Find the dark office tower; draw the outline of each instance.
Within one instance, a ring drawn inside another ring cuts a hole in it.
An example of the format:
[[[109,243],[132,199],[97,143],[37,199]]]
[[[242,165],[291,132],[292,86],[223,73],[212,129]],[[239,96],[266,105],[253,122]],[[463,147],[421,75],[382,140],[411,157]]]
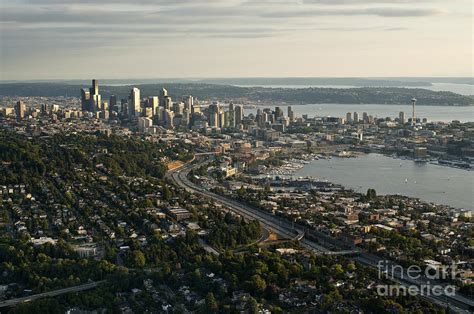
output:
[[[81,105],[82,111],[90,111],[90,91],[86,89],[81,89]]]
[[[25,115],[26,109],[25,103],[23,101],[19,100],[16,105],[15,109],[16,111],[16,115],[18,120],[22,120],[23,119]]]
[[[47,115],[49,114],[49,110],[48,105],[44,104],[41,104],[41,114],[43,115]]]
[[[92,80],[92,86],[89,90],[90,96],[89,94],[90,99],[89,104],[89,110],[87,110],[93,112],[98,111],[102,103],[101,99],[101,95],[99,93],[99,89],[98,80],[93,79],[95,80]]]
[[[182,114],[185,106],[184,103],[180,102],[175,102],[174,104],[173,102],[172,111],[177,115]]]
[[[234,104],[232,102],[229,104],[228,119],[228,127],[233,128],[235,128],[235,111]]]
[[[125,117],[128,116],[128,100],[126,98],[122,98],[121,101],[121,105],[120,114]]]
[[[283,117],[284,113],[283,115],[283,112],[280,107],[275,107],[275,118],[277,119],[281,117]]]
[[[242,124],[243,119],[244,115],[244,111],[242,106],[238,105],[236,106],[235,107],[235,124],[237,128],[240,124]]]
[[[256,115],[256,121],[258,126],[261,127],[265,126],[266,122],[266,119],[268,119],[268,114],[260,109],[258,109]]]
[[[161,106],[165,107],[166,105],[166,99],[164,99],[168,97],[168,91],[164,88],[162,88],[162,89],[159,96],[159,101],[161,105]]]
[[[368,123],[368,116],[367,112],[363,112],[363,121],[364,123]]]
[[[100,94],[99,93],[99,87],[98,80],[94,79],[93,78],[92,83],[91,94],[94,95]]]
[[[117,104],[117,97],[115,95],[111,95],[110,97],[109,104],[109,111],[116,111],[116,112],[118,111]]]

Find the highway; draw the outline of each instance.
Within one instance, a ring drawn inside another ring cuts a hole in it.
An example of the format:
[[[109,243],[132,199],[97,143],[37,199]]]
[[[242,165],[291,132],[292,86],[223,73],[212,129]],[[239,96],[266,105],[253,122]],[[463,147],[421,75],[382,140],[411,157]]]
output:
[[[228,208],[232,211],[248,219],[257,219],[265,228],[270,229],[277,234],[290,239],[299,237],[304,232],[304,228],[285,219],[280,218],[270,213],[257,209],[220,195],[211,192],[192,183],[187,177],[190,170],[198,167],[206,163],[206,159],[195,164],[191,163],[186,164],[179,168],[169,172],[168,177],[172,179],[177,185],[189,192],[201,195],[210,198]],[[438,296],[432,294],[421,296],[433,303],[444,306],[449,305],[450,309],[460,313],[471,313],[470,311],[474,306],[473,300],[457,293],[453,296],[443,295]],[[417,280],[413,280],[408,278],[406,270],[394,271],[394,281],[405,286],[415,285],[419,287],[421,285],[430,285],[430,280],[423,277]],[[384,259],[372,254],[366,252],[358,251],[358,255],[351,258],[362,264],[377,268],[380,262]],[[300,242],[304,246],[320,254],[335,254],[339,253],[331,250],[316,242],[306,238],[302,238]],[[431,286],[438,284],[431,279]],[[327,241],[323,240],[318,242],[323,243]],[[341,251],[346,249],[341,247]]]
[[[212,199],[228,208],[234,212],[248,219],[257,220],[261,223],[264,228],[271,230],[275,233],[286,238],[292,239],[297,237],[304,233],[303,228],[294,227],[288,221],[266,212],[261,211],[257,211],[249,206],[208,191],[204,189],[199,188],[187,179],[187,175],[192,168],[201,166],[205,162],[201,162],[195,165],[186,165],[169,173],[172,179],[172,180],[187,191],[200,194]],[[303,238],[302,243],[319,252],[324,252],[329,251],[324,247],[319,245],[311,241],[307,241]]]
[[[25,297],[18,298],[6,300],[0,302],[0,308],[14,306],[19,304],[33,301],[41,298],[48,297],[52,297],[68,293],[77,292],[93,289],[106,281],[99,281],[97,282],[92,282],[80,285],[70,287],[51,291],[37,294]]]

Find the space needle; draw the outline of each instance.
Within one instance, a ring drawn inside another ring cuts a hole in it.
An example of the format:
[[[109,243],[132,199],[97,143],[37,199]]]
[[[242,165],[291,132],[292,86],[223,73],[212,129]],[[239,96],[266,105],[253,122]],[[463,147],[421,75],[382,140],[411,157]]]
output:
[[[416,121],[415,107],[417,99],[416,98],[412,98],[412,118],[411,125],[415,127]]]

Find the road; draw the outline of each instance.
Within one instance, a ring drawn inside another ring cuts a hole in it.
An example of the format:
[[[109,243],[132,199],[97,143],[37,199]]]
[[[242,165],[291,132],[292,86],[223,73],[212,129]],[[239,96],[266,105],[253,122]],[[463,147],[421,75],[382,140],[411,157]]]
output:
[[[98,281],[96,282],[92,282],[80,285],[70,287],[51,291],[37,294],[25,297],[18,298],[6,300],[0,302],[0,308],[14,306],[18,304],[29,302],[42,298],[47,297],[52,297],[68,293],[77,292],[93,289],[106,281]]]
[[[168,176],[179,186],[189,192],[197,194],[210,198],[228,208],[234,212],[246,218],[258,220],[264,227],[269,229],[281,236],[289,238],[294,238],[305,231],[302,227],[272,214],[249,206],[228,198],[211,192],[191,182],[187,177],[190,170],[198,167],[206,163],[206,160],[194,164],[188,163],[177,169],[168,173]],[[453,296],[442,295],[438,296],[432,293],[423,297],[433,303],[440,305],[448,305],[453,310],[460,313],[470,313],[474,305],[473,300],[457,293]],[[409,279],[405,269],[401,271],[394,271],[395,281],[402,285],[406,286],[415,285],[419,287],[421,285],[431,285],[438,284],[426,278],[421,278],[417,280],[413,280]],[[369,253],[360,251],[358,255],[352,259],[362,264],[377,268],[380,262],[385,259]],[[317,253],[325,253],[327,254],[336,253],[320,244],[306,238],[301,239],[301,244]],[[341,251],[345,249],[341,247]]]
[[[203,195],[212,199],[244,217],[252,220],[256,219],[261,223],[263,227],[268,229],[281,236],[292,239],[305,232],[303,229],[294,226],[287,221],[269,213],[261,211],[257,211],[249,206],[208,191],[198,187],[188,180],[187,175],[192,168],[196,168],[205,163],[206,162],[201,162],[194,165],[186,165],[169,173],[169,175],[173,181],[186,190],[186,191]],[[329,250],[311,241],[306,241],[303,239],[302,243],[319,252],[325,252]]]

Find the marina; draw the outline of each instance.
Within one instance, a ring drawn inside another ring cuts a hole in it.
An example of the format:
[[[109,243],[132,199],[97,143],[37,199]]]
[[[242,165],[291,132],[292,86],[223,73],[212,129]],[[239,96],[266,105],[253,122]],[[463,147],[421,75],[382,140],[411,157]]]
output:
[[[474,179],[471,171],[439,165],[428,162],[416,162],[409,160],[397,159],[378,154],[368,154],[355,158],[335,158],[314,160],[293,173],[293,177],[304,177],[308,176],[336,183],[363,193],[370,188],[376,189],[377,194],[396,194],[419,198],[426,201],[447,205],[457,208],[474,209],[474,198],[472,194],[465,191],[472,191],[474,187]]]

